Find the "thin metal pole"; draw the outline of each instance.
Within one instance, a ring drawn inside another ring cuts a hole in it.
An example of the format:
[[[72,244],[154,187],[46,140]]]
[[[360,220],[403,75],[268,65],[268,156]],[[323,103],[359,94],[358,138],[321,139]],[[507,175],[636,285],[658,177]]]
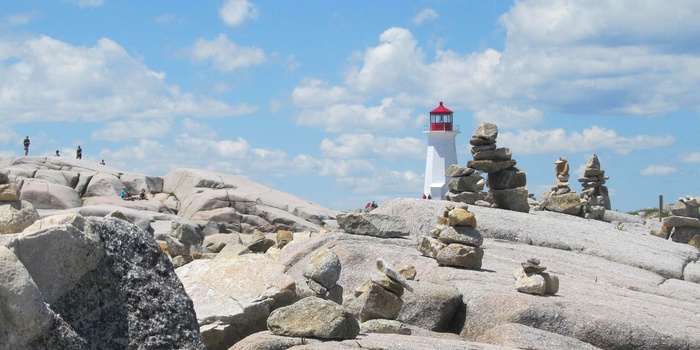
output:
[[[659,219],[660,223],[662,221],[663,199],[663,195],[659,195]]]

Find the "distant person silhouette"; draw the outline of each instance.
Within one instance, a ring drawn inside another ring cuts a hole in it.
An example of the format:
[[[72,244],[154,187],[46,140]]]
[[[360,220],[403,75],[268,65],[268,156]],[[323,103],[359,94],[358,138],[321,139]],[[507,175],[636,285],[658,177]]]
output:
[[[59,150],[56,150],[55,155],[56,157],[60,157]]]
[[[26,137],[23,142],[25,154],[26,157],[28,154],[28,150],[30,145],[30,141],[29,136],[26,136]]]
[[[106,165],[104,159],[102,159],[100,163],[102,165]]]
[[[78,145],[76,152],[76,159],[82,159],[82,150],[80,145]]]

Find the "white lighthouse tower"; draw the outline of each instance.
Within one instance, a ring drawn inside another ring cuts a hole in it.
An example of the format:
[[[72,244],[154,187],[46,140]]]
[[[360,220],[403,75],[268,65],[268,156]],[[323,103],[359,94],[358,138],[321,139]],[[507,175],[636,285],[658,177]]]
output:
[[[457,164],[457,160],[455,139],[457,134],[459,134],[459,126],[453,126],[453,112],[443,106],[441,101],[439,106],[430,112],[430,123],[428,128],[424,132],[428,137],[424,190],[423,191],[425,196],[429,195],[434,199],[444,199],[448,189],[447,186],[449,180],[445,175],[447,169],[453,164]]]

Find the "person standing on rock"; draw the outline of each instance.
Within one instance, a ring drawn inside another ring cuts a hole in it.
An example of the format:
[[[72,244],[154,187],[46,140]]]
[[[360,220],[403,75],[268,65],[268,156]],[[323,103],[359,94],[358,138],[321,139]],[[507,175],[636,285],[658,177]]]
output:
[[[26,157],[28,154],[28,150],[30,145],[30,141],[29,136],[26,136],[26,137],[23,142],[25,154]]]
[[[76,159],[82,159],[82,150],[80,145],[77,146],[76,155]]]
[[[59,150],[56,150],[55,155],[56,157],[60,157],[60,155]]]

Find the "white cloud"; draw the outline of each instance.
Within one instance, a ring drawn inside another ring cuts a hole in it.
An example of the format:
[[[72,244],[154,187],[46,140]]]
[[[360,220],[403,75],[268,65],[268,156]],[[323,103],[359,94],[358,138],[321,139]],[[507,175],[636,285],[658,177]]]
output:
[[[425,8],[427,9],[424,9],[417,15],[413,18],[413,22],[414,24],[419,25],[426,21],[431,21],[435,20],[438,16],[438,14],[434,9],[430,8]]]
[[[519,131],[515,133],[508,132],[504,133],[499,133],[498,142],[500,146],[511,148],[515,154],[568,153],[575,153],[590,152],[595,150],[608,149],[616,153],[623,155],[635,150],[647,149],[670,145],[675,142],[675,138],[669,135],[663,136],[639,135],[631,137],[620,136],[613,130],[593,126],[580,132],[574,131],[568,132],[563,129],[539,130],[531,129]]]
[[[533,108],[524,111],[516,108],[503,105],[491,105],[476,111],[473,116],[478,123],[487,122],[495,124],[504,129],[511,128],[515,129],[530,128],[542,122],[543,118],[543,114],[540,110]]]
[[[247,0],[227,0],[219,11],[221,17],[225,24],[232,27],[235,27],[243,25],[247,19],[257,19],[259,15],[259,12],[256,6]]]
[[[700,163],[700,152],[694,152],[686,155],[682,158],[682,162],[687,163]]]
[[[364,134],[342,134],[334,140],[325,139],[321,142],[320,149],[324,157],[349,159],[350,158],[365,158],[372,157],[390,159],[424,159],[425,155],[426,145],[425,141],[410,137],[399,138],[384,137],[366,133]]]
[[[65,2],[70,3],[76,5],[80,7],[98,7],[103,5],[104,4],[104,0],[64,0]]]
[[[379,106],[367,107],[360,104],[336,104],[324,108],[305,110],[296,118],[298,124],[319,128],[329,132],[367,132],[371,131],[394,132],[418,128],[421,124],[421,118],[413,116],[413,110],[396,105],[391,98],[384,98]]]
[[[5,26],[9,26],[11,27],[24,25],[28,23],[36,17],[37,17],[37,14],[32,12],[33,13],[25,13],[8,15],[0,18],[0,27]]]
[[[231,42],[225,34],[221,34],[214,40],[199,39],[194,43],[190,50],[190,56],[193,61],[200,63],[206,61],[211,61],[213,67],[218,70],[225,72],[230,72],[237,69],[244,68],[265,63],[266,59],[264,51],[262,49],[251,47],[238,47],[235,43]]]
[[[344,87],[335,86],[329,87],[327,83],[321,80],[308,78],[303,80],[300,85],[294,88],[291,97],[294,104],[300,107],[309,108],[350,102],[352,99]]]
[[[409,88],[426,82],[420,78],[425,77],[424,52],[418,47],[417,42],[409,30],[402,28],[394,27],[387,30],[379,36],[380,45],[366,50],[363,59],[363,66],[359,69],[352,69],[346,73],[345,83],[362,93],[387,92],[410,89]]]
[[[649,166],[641,171],[640,170],[640,174],[644,176],[667,175],[675,173],[679,172],[678,171],[675,167],[659,165],[651,165],[653,166]]]
[[[171,121],[166,119],[150,120],[152,121],[133,120],[119,121],[107,123],[104,127],[92,133],[90,137],[94,140],[103,140],[117,142],[132,139],[153,139],[165,137],[171,129]]]
[[[0,63],[0,113],[7,123],[42,121],[73,121],[77,119],[88,121],[101,121],[119,118],[155,118],[185,115],[204,116],[234,116],[252,112],[257,108],[246,105],[232,106],[220,101],[204,98],[181,92],[178,87],[166,83],[164,73],[153,71],[131,56],[117,43],[108,39],[100,39],[94,47],[78,47],[44,36],[18,42],[0,41],[0,61],[9,58],[15,59]]]

